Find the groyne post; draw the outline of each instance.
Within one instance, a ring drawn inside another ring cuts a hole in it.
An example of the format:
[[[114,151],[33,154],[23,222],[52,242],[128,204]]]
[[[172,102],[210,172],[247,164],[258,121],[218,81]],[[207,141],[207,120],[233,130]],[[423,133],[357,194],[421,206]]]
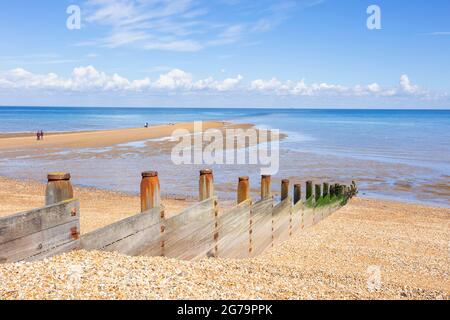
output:
[[[297,204],[300,200],[301,202],[301,184],[295,184],[294,187],[294,204]]]
[[[250,199],[250,194],[249,177],[247,176],[242,176],[244,177],[239,177],[238,187],[237,194],[237,204],[239,204],[249,199]]]
[[[205,169],[200,171],[199,188],[199,201],[203,201],[210,198],[214,196],[214,184],[213,171],[209,169]]]
[[[331,186],[330,184],[330,188],[329,190],[330,198],[332,198],[336,196],[335,186],[333,183]]]
[[[325,182],[323,184],[323,197],[324,197],[328,196],[330,192],[329,191],[329,184]]]
[[[342,196],[342,189],[340,185],[341,184],[335,184],[335,195],[338,197]]]
[[[318,202],[321,196],[321,186],[320,184],[316,184],[315,187],[315,199],[316,203]]]
[[[46,206],[55,204],[66,200],[73,199],[73,189],[72,185],[70,181],[71,177],[70,173],[58,172],[53,173],[49,173],[47,177],[48,181],[45,193],[45,202]]]
[[[271,176],[269,175],[262,175],[261,180],[261,199],[263,200],[271,197],[272,196],[271,189]]]
[[[203,201],[214,197],[214,177],[212,169],[204,169],[200,171],[199,186],[199,201]],[[217,199],[214,202],[214,225],[213,236],[215,244],[213,253],[212,254],[213,257],[218,257],[218,243],[219,239],[218,222],[218,217],[219,209]]]
[[[148,171],[142,173],[142,178],[140,186],[141,211],[142,212],[155,208],[159,207],[161,205],[160,190],[160,184],[158,174],[158,172],[154,171]]]
[[[313,182],[311,181],[307,181],[306,184],[306,200],[309,200],[312,196]]]
[[[281,201],[282,201],[286,199],[289,197],[289,183],[290,183],[288,179],[283,179],[281,183]]]

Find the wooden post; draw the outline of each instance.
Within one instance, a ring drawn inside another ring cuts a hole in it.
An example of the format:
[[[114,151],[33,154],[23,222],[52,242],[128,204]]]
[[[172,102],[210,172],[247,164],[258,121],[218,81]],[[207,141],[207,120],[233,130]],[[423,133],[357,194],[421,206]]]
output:
[[[339,184],[335,184],[335,194],[338,198],[339,197],[342,195],[341,190],[341,186]]]
[[[315,187],[315,200],[317,204],[317,200],[318,202],[321,196],[321,186],[320,184],[316,184]]]
[[[154,171],[142,172],[142,178],[140,186],[141,209],[141,213],[146,211],[161,206],[160,191],[160,185],[158,176],[158,172]]]
[[[323,184],[323,197],[327,197],[325,196],[329,195],[330,191],[329,193],[329,184],[325,182]]]
[[[271,176],[269,175],[262,175],[261,182],[261,199],[263,199],[263,200],[271,197],[272,196],[271,191]]]
[[[249,181],[249,177],[245,176],[241,177],[239,177],[239,180],[237,194],[237,204],[239,204],[249,199],[250,199],[250,192]]]
[[[283,179],[281,183],[281,202],[289,197],[289,180],[287,179]]]
[[[306,200],[309,200],[312,196],[313,182],[311,181],[307,181],[306,184]]]
[[[202,201],[213,197],[214,195],[214,186],[213,171],[209,169],[205,169],[200,171],[199,188],[199,200]]]
[[[294,187],[294,204],[297,204],[300,200],[301,202],[301,184],[295,184]]]
[[[342,188],[342,192],[344,197],[347,197],[348,193],[347,185],[343,185]]]
[[[330,186],[330,198],[332,198],[336,196],[335,189],[335,185],[333,184],[331,185]]]
[[[45,198],[45,202],[46,206],[51,205],[67,200],[73,199],[73,189],[72,185],[70,181],[71,176],[70,173],[56,172],[48,174],[48,181],[45,194],[46,194]]]

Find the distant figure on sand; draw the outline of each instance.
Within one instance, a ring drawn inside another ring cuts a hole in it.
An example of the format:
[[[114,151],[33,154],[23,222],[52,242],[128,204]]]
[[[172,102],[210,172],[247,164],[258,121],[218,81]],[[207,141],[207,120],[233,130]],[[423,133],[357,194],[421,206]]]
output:
[[[40,140],[44,140],[44,133],[42,129],[40,132]]]
[[[38,131],[37,130],[36,135],[38,141],[42,139],[41,138],[40,131]]]
[[[149,127],[149,123],[147,121],[145,124],[145,128],[148,128]]]

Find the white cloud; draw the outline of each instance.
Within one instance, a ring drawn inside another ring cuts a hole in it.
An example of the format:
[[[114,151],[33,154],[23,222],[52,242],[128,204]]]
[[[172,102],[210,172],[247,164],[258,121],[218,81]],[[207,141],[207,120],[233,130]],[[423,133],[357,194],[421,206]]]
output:
[[[79,92],[83,93],[96,92],[153,93],[186,93],[201,94],[205,92],[212,92],[218,94],[232,93],[242,95],[253,94],[277,96],[318,97],[359,97],[363,96],[382,97],[402,97],[409,96],[430,99],[433,95],[412,83],[407,75],[401,75],[398,87],[383,87],[376,83],[365,85],[358,84],[352,87],[336,84],[330,84],[325,82],[308,84],[305,80],[296,81],[290,80],[284,81],[274,78],[267,80],[261,79],[245,82],[243,75],[238,75],[221,80],[210,77],[202,79],[197,79],[191,74],[179,69],[173,69],[152,80],[148,77],[141,79],[129,79],[118,74],[108,74],[98,70],[94,66],[76,67],[69,77],[62,77],[54,73],[42,74],[34,74],[22,68],[16,68],[0,75],[0,88],[8,90],[35,90]],[[439,97],[447,97],[444,93]]]
[[[299,1],[287,0],[281,0],[274,5],[263,1],[246,2],[236,1],[225,1],[214,3],[208,1],[202,2],[195,0],[85,0],[83,10],[86,15],[87,28],[99,26],[107,32],[100,37],[77,43],[82,46],[98,46],[112,48],[123,46],[131,46],[148,50],[161,50],[185,52],[191,52],[198,51],[211,46],[220,46],[235,43],[259,32],[266,32],[273,29],[289,18],[296,7],[307,7],[318,3],[313,0],[303,0]],[[220,22],[216,17],[212,18],[207,14],[214,11],[222,10],[223,5],[228,15],[224,15]],[[217,6],[211,11],[211,6]]]
[[[410,94],[414,94],[419,93],[419,87],[415,85],[412,84],[408,76],[406,75],[402,75],[400,79],[400,87],[403,91],[404,92]]]

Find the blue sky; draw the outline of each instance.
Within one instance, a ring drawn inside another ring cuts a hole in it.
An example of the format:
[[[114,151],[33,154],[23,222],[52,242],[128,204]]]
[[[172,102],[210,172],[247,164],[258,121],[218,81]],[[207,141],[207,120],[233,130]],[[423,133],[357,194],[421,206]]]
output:
[[[40,1],[17,0],[0,3],[0,105],[138,106],[260,107],[413,108],[450,108],[450,2],[446,0],[425,1],[421,0],[303,0],[255,1],[233,0],[202,1],[196,0],[106,0]],[[69,30],[66,26],[68,5],[78,5],[81,10],[81,30]],[[369,5],[378,5],[381,10],[381,30],[369,30],[365,24],[369,16],[366,11]]]

